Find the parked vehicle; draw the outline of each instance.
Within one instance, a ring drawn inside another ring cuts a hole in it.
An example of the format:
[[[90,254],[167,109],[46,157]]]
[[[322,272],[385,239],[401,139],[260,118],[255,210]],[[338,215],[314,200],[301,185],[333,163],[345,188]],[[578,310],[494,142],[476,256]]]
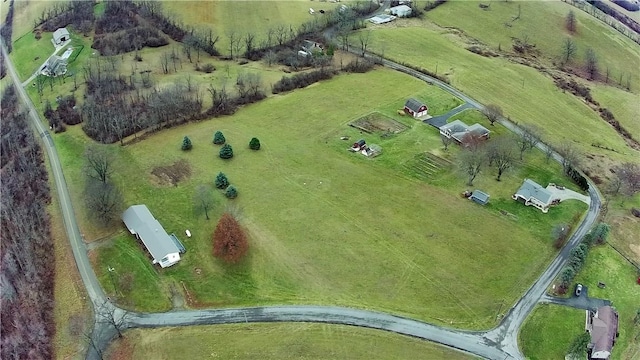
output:
[[[583,286],[582,284],[577,284],[575,290],[575,294],[578,298],[580,296],[582,292]]]

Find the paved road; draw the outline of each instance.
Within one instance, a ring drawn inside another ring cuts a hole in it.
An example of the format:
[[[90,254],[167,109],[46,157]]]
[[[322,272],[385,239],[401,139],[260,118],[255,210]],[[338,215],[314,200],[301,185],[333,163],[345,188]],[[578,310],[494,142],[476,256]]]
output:
[[[537,303],[567,260],[570,250],[577,244],[594,222],[599,212],[601,197],[594,184],[590,182],[591,203],[587,214],[567,244],[541,276],[509,312],[495,329],[485,332],[468,332],[444,328],[413,320],[386,314],[347,308],[304,306],[260,307],[237,309],[201,310],[146,314],[132,313],[126,316],[126,327],[152,327],[249,322],[273,322],[300,321],[345,324],[385,330],[426,339],[489,359],[524,359],[517,346],[517,337],[520,326]],[[43,139],[51,165],[62,210],[65,226],[82,279],[95,310],[104,307],[114,309],[106,299],[88,259],[86,248],[81,239],[61,166],[50,133],[43,126],[38,114],[23,88],[18,86],[18,92],[29,110],[30,119]],[[383,60],[385,66],[408,74],[440,87],[478,109],[482,108],[481,104],[445,83],[388,60]],[[116,334],[98,315],[93,335],[97,348],[104,349]],[[15,84],[21,84],[3,45],[9,73]],[[502,118],[500,123],[518,135],[522,131],[514,124]],[[99,359],[99,354],[90,346],[87,359]],[[120,308],[115,308],[117,319],[126,315]],[[560,161],[560,156],[554,153],[553,158]],[[545,149],[545,144],[538,144],[538,148]]]
[[[611,305],[611,301],[606,299],[592,298],[588,297],[586,285],[583,289],[583,293],[579,297],[573,296],[566,298],[552,297],[554,296],[544,295],[540,301],[542,303],[549,303],[571,307],[578,309],[590,310],[594,311],[603,306]]]
[[[465,110],[474,107],[468,103],[464,103],[442,115],[432,117],[423,121],[424,123],[435,127],[439,129],[441,127],[447,124],[447,120],[451,117]]]

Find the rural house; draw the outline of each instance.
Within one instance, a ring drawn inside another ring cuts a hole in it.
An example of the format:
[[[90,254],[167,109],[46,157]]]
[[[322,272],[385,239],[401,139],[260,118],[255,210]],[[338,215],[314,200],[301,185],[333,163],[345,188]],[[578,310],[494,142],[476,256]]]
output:
[[[428,109],[428,107],[424,104],[417,100],[413,98],[411,98],[406,101],[404,108],[404,112],[411,115],[415,118],[419,118],[423,116],[427,115]]]
[[[470,126],[459,120],[455,120],[450,123],[446,124],[439,128],[440,134],[448,138],[452,138],[459,143],[462,143],[464,139],[468,134],[472,134],[479,138],[483,139],[487,139],[489,137],[490,131],[481,125],[476,123]]]
[[[64,75],[67,71],[67,63],[66,59],[64,59],[56,55],[52,55],[46,62],[41,71],[42,74],[46,76],[55,77]]]
[[[489,197],[491,196],[479,190],[474,190],[469,199],[481,205],[486,205],[489,201]]]
[[[544,213],[547,213],[550,205],[552,193],[535,182],[529,179],[525,179],[522,185],[512,197],[513,199],[522,203],[528,206],[533,206],[539,209]]]
[[[407,17],[411,16],[412,12],[412,10],[410,6],[404,5],[400,5],[398,6],[394,6],[389,9],[390,13],[390,14],[394,15],[398,17]]]
[[[153,264],[159,264],[163,268],[171,266],[180,261],[180,253],[185,253],[185,248],[174,234],[168,235],[162,226],[153,216],[145,205],[133,205],[126,210],[122,215],[122,219],[130,233],[136,236],[137,239],[141,240],[153,258]]]
[[[67,29],[65,28],[60,28],[56,30],[55,30],[53,34],[53,40],[54,46],[59,46],[70,39],[70,35]]]
[[[590,333],[591,337],[590,343],[587,346],[588,359],[609,359],[618,334],[618,313],[610,306],[601,306],[595,313],[589,310],[586,311],[586,319],[585,330]]]
[[[317,52],[322,53],[324,50],[321,44],[310,40],[304,40],[302,46],[301,45],[302,50],[298,51],[298,54],[302,56],[310,56]]]

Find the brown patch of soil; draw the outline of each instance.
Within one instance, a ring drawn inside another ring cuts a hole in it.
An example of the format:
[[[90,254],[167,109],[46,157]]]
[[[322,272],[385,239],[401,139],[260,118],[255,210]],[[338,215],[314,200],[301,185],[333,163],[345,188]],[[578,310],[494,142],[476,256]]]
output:
[[[186,160],[182,159],[177,161],[173,164],[168,166],[163,166],[155,167],[151,172],[156,184],[163,186],[169,186],[167,185],[177,186],[179,182],[191,176],[191,169],[189,164]]]
[[[133,359],[133,355],[134,349],[133,345],[127,337],[123,337],[114,341],[110,348],[109,354],[105,358],[113,360],[128,360]]]
[[[396,134],[401,132],[407,129],[405,125],[381,114],[376,112],[365,116],[355,121],[350,124],[351,126],[359,129],[364,131],[368,133],[389,133]]]

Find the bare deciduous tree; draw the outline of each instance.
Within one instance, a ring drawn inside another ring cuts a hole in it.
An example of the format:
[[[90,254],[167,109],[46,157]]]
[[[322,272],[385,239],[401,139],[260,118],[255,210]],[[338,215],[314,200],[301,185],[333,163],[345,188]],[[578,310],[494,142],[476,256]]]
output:
[[[207,220],[209,220],[209,212],[215,204],[212,190],[209,186],[205,185],[199,185],[196,189],[193,200],[194,202],[194,211],[196,214],[200,214],[204,213]]]
[[[441,140],[444,146],[444,150],[446,151],[448,150],[448,146],[453,142],[453,139],[450,137],[446,137],[448,136],[441,135]]]
[[[599,73],[598,66],[598,60],[594,50],[591,48],[587,48],[585,55],[585,70],[588,75],[590,80],[596,79]]]
[[[122,331],[126,328],[127,324],[127,320],[129,316],[129,312],[125,310],[116,307],[107,300],[106,300],[97,308],[97,314],[98,320],[108,324],[117,332],[119,338],[123,338]]]
[[[518,146],[520,154],[520,160],[523,160],[523,155],[525,151],[533,149],[540,141],[541,135],[541,131],[536,126],[532,125],[522,125],[521,128],[522,132],[521,136],[517,140]]]
[[[369,44],[371,33],[370,31],[360,31],[358,35],[358,40],[360,44],[361,52],[362,57],[365,57],[367,48]]]
[[[562,161],[563,171],[567,174],[570,168],[575,168],[579,163],[580,155],[578,151],[572,144],[568,143],[563,143],[558,150],[559,155],[562,157]]]
[[[567,15],[565,19],[565,26],[568,31],[572,34],[576,32],[577,28],[575,13],[571,10],[570,10]]]
[[[113,163],[114,159],[112,155],[105,146],[94,145],[90,145],[85,149],[84,156],[85,161],[84,168],[85,174],[89,177],[104,183],[108,182],[110,176],[113,172]]]
[[[620,189],[624,194],[628,196],[632,196],[639,192],[640,192],[640,165],[633,163],[628,162],[614,168],[615,173],[616,177],[620,180]]]
[[[459,165],[464,174],[467,176],[467,185],[472,187],[474,180],[480,172],[485,163],[486,159],[486,154],[480,149],[466,149],[459,155]]]
[[[492,141],[488,146],[487,152],[490,159],[489,161],[495,165],[498,171],[496,179],[499,182],[504,172],[513,167],[515,160],[515,144],[512,138],[503,136]]]
[[[495,104],[488,104],[482,109],[482,113],[485,115],[492,125],[497,121],[503,116],[503,112],[500,106],[499,106]]]
[[[562,45],[562,49],[561,56],[562,64],[563,66],[569,63],[575,56],[577,52],[577,46],[574,41],[570,38],[566,38]]]
[[[85,205],[90,216],[99,222],[101,226],[106,226],[110,224],[119,217],[123,207],[124,201],[121,193],[117,186],[110,182],[103,183],[89,177],[86,181],[84,194],[85,200]]]

